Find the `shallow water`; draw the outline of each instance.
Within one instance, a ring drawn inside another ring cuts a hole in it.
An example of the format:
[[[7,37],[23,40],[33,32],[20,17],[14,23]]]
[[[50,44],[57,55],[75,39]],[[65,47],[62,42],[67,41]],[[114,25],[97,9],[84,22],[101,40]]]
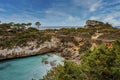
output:
[[[43,77],[47,72],[48,71],[53,67],[50,65],[50,62],[53,62],[51,61],[55,62],[56,66],[58,65],[56,64],[63,64],[63,58],[58,56],[51,53],[50,53],[48,54],[47,54],[36,56],[24,58],[18,59],[9,60],[1,62],[0,63],[0,80],[32,80],[33,77],[35,80],[38,80],[43,78]],[[48,64],[45,64],[44,61],[48,61]]]

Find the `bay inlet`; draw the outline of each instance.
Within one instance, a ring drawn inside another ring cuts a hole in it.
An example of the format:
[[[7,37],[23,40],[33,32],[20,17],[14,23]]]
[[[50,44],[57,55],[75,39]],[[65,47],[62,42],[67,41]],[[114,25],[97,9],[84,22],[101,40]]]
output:
[[[38,80],[43,78],[50,69],[52,69],[53,66],[57,66],[59,64],[63,64],[62,60],[63,61],[64,59],[63,58],[52,53],[49,53],[45,54],[36,56],[26,57],[27,58],[14,59],[0,62],[0,80],[31,80],[33,79]]]

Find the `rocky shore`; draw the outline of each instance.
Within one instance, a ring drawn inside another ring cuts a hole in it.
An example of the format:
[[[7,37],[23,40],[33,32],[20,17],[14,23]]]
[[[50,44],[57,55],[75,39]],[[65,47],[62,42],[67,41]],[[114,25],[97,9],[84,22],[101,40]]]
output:
[[[28,36],[29,34],[25,35],[27,40],[27,38],[33,36],[32,38],[29,38],[33,41],[28,41],[27,42],[27,46],[19,47],[21,46],[13,46],[13,47],[9,49],[10,48],[3,48],[5,49],[0,48],[0,60],[15,58],[24,57],[30,56],[43,54],[46,53],[55,51],[54,52],[54,53],[63,57],[68,60],[71,60],[78,64],[80,63],[80,55],[86,51],[87,50],[94,50],[98,46],[102,44],[106,45],[107,48],[111,48],[112,46],[112,44],[111,43],[116,40],[119,39],[120,29],[112,28],[110,25],[102,23],[102,22],[91,20],[90,20],[86,22],[86,26],[88,27],[75,29],[74,28],[68,29],[52,30],[53,31],[47,30],[46,30],[45,34],[41,35],[39,34],[44,33],[41,31],[40,33],[39,31],[34,29],[29,29],[34,31],[31,34],[35,33],[36,34]],[[44,42],[38,44],[41,39],[42,39],[41,37],[39,41],[39,39],[42,35],[44,39],[45,38]],[[37,34],[37,39],[34,39],[34,36],[35,35],[36,36]],[[51,35],[52,35],[50,39],[48,36],[48,34]],[[13,38],[11,37],[10,37],[6,39]],[[25,34],[26,34],[24,31],[22,32]],[[24,39],[24,35],[22,38]],[[46,35],[47,34],[47,37],[45,37]],[[118,36],[113,36],[116,35]],[[114,35],[113,33],[114,31]],[[112,36],[111,34],[112,32]],[[106,27],[107,26],[109,27]],[[39,35],[41,36],[38,36]],[[49,39],[51,40],[48,40]]]
[[[28,46],[22,47],[17,46],[11,49],[0,49],[0,60],[8,59],[12,58],[23,57],[28,56],[37,55],[50,52],[55,51],[58,46],[60,43],[58,39],[53,37],[52,39],[51,37],[51,41],[46,41],[38,46],[37,47],[37,43],[35,41],[33,42],[28,42]]]

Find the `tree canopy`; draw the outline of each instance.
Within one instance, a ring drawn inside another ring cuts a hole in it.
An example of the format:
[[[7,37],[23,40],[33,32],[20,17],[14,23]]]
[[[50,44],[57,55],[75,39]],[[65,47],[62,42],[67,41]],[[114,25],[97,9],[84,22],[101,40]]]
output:
[[[42,24],[40,22],[36,22],[35,24],[38,28],[39,30],[39,26]]]

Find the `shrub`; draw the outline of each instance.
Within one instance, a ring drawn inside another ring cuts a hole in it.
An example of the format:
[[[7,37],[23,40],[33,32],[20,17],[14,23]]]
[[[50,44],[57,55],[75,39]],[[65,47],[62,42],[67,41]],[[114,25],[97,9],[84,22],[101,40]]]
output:
[[[45,77],[44,80],[120,80],[120,41],[117,41],[113,43],[113,48],[109,49],[102,45],[98,48],[93,51],[88,51],[84,54],[82,55],[81,60],[81,64],[79,65],[76,64],[72,62],[67,62],[66,61],[64,66],[59,66],[56,68],[55,68],[49,72],[48,73]]]
[[[83,77],[80,76],[81,72],[81,70],[80,66],[70,61],[65,61],[64,64],[64,66],[59,65],[59,66],[54,68],[49,72],[48,73],[44,78],[43,80],[79,80]]]

